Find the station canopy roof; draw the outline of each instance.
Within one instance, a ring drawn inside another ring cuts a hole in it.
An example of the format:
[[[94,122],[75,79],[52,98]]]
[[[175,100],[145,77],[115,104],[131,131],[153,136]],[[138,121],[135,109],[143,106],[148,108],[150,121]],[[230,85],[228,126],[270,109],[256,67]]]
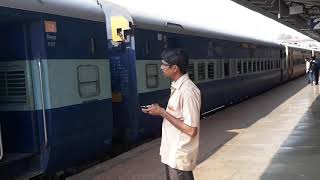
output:
[[[308,36],[313,39],[320,41],[320,0],[231,0],[252,10],[262,14],[277,21],[302,33]]]

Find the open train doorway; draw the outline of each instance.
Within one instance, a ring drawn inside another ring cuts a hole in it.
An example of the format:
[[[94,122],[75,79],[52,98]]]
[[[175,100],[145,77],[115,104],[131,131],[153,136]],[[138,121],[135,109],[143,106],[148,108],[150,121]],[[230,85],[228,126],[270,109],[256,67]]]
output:
[[[36,157],[39,151],[39,133],[38,131],[34,103],[33,94],[30,52],[30,21],[13,16],[6,17],[0,17],[0,116],[1,136],[0,151],[2,156],[0,162],[0,176],[4,178],[13,176],[20,177],[25,177],[38,169],[29,164],[37,165],[31,160]]]

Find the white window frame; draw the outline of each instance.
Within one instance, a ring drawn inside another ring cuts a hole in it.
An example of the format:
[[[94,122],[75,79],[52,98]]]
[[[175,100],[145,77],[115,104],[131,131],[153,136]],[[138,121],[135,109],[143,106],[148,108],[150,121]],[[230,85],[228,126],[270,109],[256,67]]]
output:
[[[151,64],[146,64],[145,67],[146,84],[146,88],[149,89],[158,88],[159,86],[159,73],[158,66],[159,68],[158,64],[153,64],[153,63]],[[151,78],[155,78],[155,85],[150,85],[149,83],[149,79]],[[151,72],[149,71],[149,67],[153,67],[154,69],[154,66],[156,70],[155,72]]]
[[[95,97],[100,95],[100,82],[99,71],[99,67],[95,65],[79,65],[77,68],[77,72],[78,88],[78,92],[80,97],[82,98],[86,98]],[[81,83],[80,74],[81,68],[95,68],[96,70],[96,75],[97,79],[95,81],[91,80],[83,81]],[[91,93],[85,94],[85,93],[82,89],[82,85],[87,84],[89,83],[95,83],[96,87],[96,89],[95,93]]]

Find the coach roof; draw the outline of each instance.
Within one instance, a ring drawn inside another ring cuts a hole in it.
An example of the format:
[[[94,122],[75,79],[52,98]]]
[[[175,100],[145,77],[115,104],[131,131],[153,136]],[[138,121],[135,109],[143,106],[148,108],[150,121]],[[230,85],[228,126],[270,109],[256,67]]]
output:
[[[0,7],[6,7],[24,10],[38,12],[51,14],[71,17],[90,20],[95,21],[99,21],[104,22],[104,14],[97,2],[97,0],[13,0],[0,0]]]
[[[134,22],[134,25],[139,28],[143,28],[157,31],[161,31],[188,35],[211,38],[227,40],[248,43],[252,43],[271,46],[280,47],[280,44],[276,42],[266,41],[261,40],[254,37],[237,36],[232,34],[227,34],[222,31],[211,30],[204,27],[195,27],[194,25],[188,24],[174,23],[176,22],[157,16],[153,16],[142,13],[137,11],[131,10],[130,12]]]

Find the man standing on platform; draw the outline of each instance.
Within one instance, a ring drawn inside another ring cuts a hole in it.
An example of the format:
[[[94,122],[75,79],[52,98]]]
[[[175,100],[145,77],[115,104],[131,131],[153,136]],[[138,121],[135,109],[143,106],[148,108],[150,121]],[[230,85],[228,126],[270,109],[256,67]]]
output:
[[[305,59],[306,67],[306,73],[308,77],[308,84],[312,84],[313,82],[312,74],[312,70],[310,64],[310,60],[307,56]]]
[[[315,57],[316,65],[315,80],[317,86],[319,82],[319,74],[320,64],[320,60]]]
[[[167,49],[161,54],[162,58],[162,63],[161,68],[163,72],[164,76],[168,77],[172,79],[171,89],[171,93],[166,110],[157,104],[150,105],[142,109],[143,112],[152,115],[163,117],[161,146],[160,149],[161,161],[164,165],[166,172],[166,180],[192,180],[194,179],[192,171],[196,166],[197,159],[199,148],[200,109],[201,105],[201,98],[200,91],[194,83],[189,78],[187,73],[188,61],[188,55],[183,49]]]
[[[313,56],[312,58],[311,65],[314,76],[314,84],[317,85],[318,85],[319,77],[319,71],[320,63],[319,63],[320,61],[315,58],[317,57]]]

